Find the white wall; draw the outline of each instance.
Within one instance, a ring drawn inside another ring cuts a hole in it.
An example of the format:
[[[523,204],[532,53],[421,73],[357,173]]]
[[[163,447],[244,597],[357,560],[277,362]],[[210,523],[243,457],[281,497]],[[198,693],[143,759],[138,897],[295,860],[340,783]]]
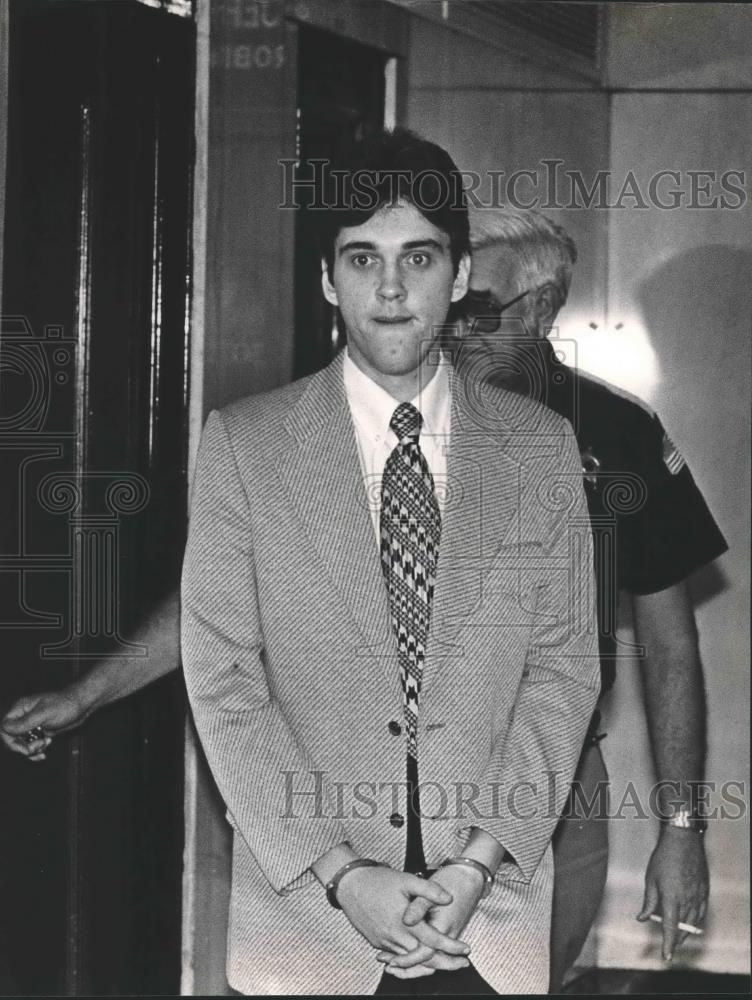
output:
[[[588,173],[608,166],[608,96],[592,84],[501,49],[487,46],[428,21],[412,18],[406,125],[446,147],[462,170],[478,171],[484,179],[479,194],[487,202],[493,189],[489,171],[505,170],[507,177],[519,170],[534,170],[540,179],[541,194],[546,190],[545,158],[564,161],[559,169]],[[563,210],[548,213],[568,227],[579,248],[578,276],[570,302],[572,311],[600,321],[605,303],[607,234],[606,213]],[[527,201],[533,189],[523,178],[517,189],[520,200]]]
[[[748,209],[640,209],[625,197],[625,208],[547,212],[571,230],[581,252],[570,301],[562,316],[560,335],[577,334],[584,366],[642,396],[657,409],[686,458],[732,550],[693,580],[710,709],[709,781],[748,780],[748,623],[749,397],[752,237]],[[726,4],[609,4],[604,89],[596,89],[501,51],[414,19],[407,124],[448,147],[463,170],[537,169],[543,158],[561,157],[565,169],[580,170],[591,183],[597,169],[608,168],[617,194],[630,169],[644,191],[657,170],[680,170],[682,189],[691,190],[690,170],[747,170],[747,191],[752,177],[752,9]],[[606,899],[584,959],[603,966],[663,968],[657,928],[633,920],[641,905],[644,870],[657,834],[651,823],[629,820],[611,823],[612,850]],[[706,838],[713,882],[707,936],[682,947],[674,964],[736,973],[749,970],[748,820],[716,824]],[[630,779],[645,792],[653,781],[636,664],[620,663],[616,689],[607,705],[605,752],[617,797]],[[631,640],[628,615],[623,612],[622,639]]]
[[[749,781],[749,489],[750,335],[752,323],[752,231],[748,206],[739,210],[716,207],[611,211],[608,260],[610,321],[638,324],[656,355],[659,369],[646,394],[687,460],[728,541],[731,551],[693,581],[709,702],[709,781]],[[752,103],[749,54],[752,49],[752,10],[726,5],[681,5],[659,7],[643,5],[611,10],[609,74],[611,85],[625,90],[612,96],[610,165],[616,178],[633,169],[642,187],[658,169],[681,170],[683,190],[692,191],[687,171],[746,170],[749,192]],[[746,972],[749,968],[749,823],[746,819],[714,823],[706,837],[712,885],[706,938],[684,947],[676,963],[715,971]],[[630,919],[642,903],[642,864],[652,847],[656,831],[643,822],[612,823],[612,850],[608,891],[597,930],[598,962],[603,966],[661,967],[654,932]],[[646,786],[652,776],[639,707],[639,691],[634,669],[622,671],[609,714],[609,737],[604,748],[615,788],[632,779]]]

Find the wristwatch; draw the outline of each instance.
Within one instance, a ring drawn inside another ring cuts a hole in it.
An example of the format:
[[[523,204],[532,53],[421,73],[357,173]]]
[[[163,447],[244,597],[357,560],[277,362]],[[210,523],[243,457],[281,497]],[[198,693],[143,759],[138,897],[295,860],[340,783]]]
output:
[[[661,822],[665,825],[693,832],[699,834],[704,834],[707,829],[707,820],[689,809],[685,807],[681,807],[668,817],[661,817]]]

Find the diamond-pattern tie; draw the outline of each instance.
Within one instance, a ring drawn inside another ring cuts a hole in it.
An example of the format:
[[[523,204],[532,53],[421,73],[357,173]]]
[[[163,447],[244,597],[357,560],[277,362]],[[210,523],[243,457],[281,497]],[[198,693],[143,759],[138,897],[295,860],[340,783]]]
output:
[[[430,612],[437,566],[441,528],[441,518],[432,475],[419,445],[422,415],[411,403],[402,403],[395,410],[389,425],[398,438],[398,443],[387,460],[382,477],[380,528],[381,564],[387,586],[392,623],[397,640],[399,669],[404,698],[404,711],[408,754],[417,760],[417,725],[418,705],[430,619]]]

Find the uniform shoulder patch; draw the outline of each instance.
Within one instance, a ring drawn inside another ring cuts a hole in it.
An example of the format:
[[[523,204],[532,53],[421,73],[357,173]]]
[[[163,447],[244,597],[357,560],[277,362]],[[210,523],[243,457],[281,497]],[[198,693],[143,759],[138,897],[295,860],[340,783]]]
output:
[[[663,460],[670,473],[674,475],[678,474],[687,463],[677,447],[665,431],[664,432],[662,446],[663,456]]]

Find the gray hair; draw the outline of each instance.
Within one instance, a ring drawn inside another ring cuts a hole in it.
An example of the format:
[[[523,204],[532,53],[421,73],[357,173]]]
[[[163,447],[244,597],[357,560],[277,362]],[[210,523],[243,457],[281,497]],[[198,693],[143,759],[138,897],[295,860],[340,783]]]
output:
[[[572,269],[577,260],[577,249],[573,240],[566,230],[537,211],[505,208],[471,209],[471,246],[473,252],[495,246],[507,247],[514,254],[517,266],[515,272],[519,291],[529,288],[536,288],[548,282],[553,282],[559,293],[561,307],[566,301],[572,277]]]

